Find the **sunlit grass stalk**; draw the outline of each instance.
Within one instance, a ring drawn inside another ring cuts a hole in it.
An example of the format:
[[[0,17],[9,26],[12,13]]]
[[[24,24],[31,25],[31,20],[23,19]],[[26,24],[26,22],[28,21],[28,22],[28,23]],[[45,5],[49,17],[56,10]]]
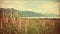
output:
[[[27,34],[27,17],[25,15],[25,34]]]

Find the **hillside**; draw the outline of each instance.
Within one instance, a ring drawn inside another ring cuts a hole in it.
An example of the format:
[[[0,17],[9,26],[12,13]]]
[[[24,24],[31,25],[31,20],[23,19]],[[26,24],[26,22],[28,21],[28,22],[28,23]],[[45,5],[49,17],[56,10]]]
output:
[[[59,17],[57,15],[53,14],[44,14],[38,13],[31,11],[23,11],[17,10],[12,8],[12,13],[14,17],[16,15],[16,11],[18,11],[18,15],[21,17],[27,16],[28,17]],[[5,14],[5,15],[9,15],[10,9],[8,7],[8,9],[0,8],[0,12],[2,9],[5,9],[3,10]]]

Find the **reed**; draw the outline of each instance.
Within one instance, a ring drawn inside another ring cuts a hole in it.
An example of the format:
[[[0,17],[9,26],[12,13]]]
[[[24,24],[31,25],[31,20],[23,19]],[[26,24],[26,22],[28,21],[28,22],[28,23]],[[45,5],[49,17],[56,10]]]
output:
[[[12,13],[12,9],[10,9],[9,16],[6,15],[4,15],[4,10],[2,10],[0,16],[2,16],[0,17],[0,29],[2,29],[3,28],[4,30],[3,33],[6,33],[6,34],[20,34],[21,33],[21,34],[30,34],[28,33],[28,30],[31,34],[53,34],[54,33],[55,26],[57,21],[58,22],[59,21],[60,22],[60,20],[58,20],[56,21],[55,19],[54,20],[53,19],[40,19],[40,17],[38,17],[39,19],[28,19],[26,15],[25,18],[21,18],[21,17],[19,17],[18,12],[17,10],[14,18]],[[37,26],[36,28],[35,26]],[[23,29],[21,30],[21,28]],[[30,28],[31,30],[29,30]],[[22,25],[22,24],[24,24]],[[21,32],[21,31],[23,31]],[[0,33],[2,33],[0,32]],[[24,26],[24,27],[23,26]],[[22,27],[23,27],[23,28]],[[49,29],[50,29],[50,30]],[[9,32],[9,33],[8,33]],[[23,32],[23,33],[22,33]]]

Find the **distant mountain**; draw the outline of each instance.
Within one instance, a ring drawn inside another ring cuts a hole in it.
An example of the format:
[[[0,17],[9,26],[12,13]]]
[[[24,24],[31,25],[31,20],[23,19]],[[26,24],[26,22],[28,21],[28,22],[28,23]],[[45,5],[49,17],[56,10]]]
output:
[[[44,14],[36,13],[32,11],[23,11],[17,10],[12,8],[12,13],[14,17],[16,15],[16,11],[18,11],[19,18],[20,17],[25,17],[23,16],[32,17],[57,17],[57,15],[51,14]],[[10,9],[8,7],[8,9],[0,8],[0,12],[2,9],[5,9],[3,10],[6,16],[7,14],[9,16]]]

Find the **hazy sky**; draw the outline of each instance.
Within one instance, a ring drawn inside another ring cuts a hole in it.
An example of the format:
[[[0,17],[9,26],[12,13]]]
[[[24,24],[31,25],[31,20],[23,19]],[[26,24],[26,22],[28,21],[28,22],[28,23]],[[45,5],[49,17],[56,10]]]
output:
[[[59,15],[59,2],[58,2],[55,0],[0,0],[0,8],[12,8],[23,11],[33,11],[38,13],[47,14],[54,14]]]

